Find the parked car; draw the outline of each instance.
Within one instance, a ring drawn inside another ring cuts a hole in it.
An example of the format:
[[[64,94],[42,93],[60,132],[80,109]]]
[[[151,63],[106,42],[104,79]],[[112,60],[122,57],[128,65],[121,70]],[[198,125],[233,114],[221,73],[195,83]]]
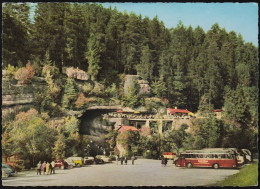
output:
[[[15,174],[15,169],[11,166],[7,164],[2,164],[2,171],[4,171],[6,176],[6,177],[11,176]]]
[[[84,163],[85,165],[89,165],[94,164],[94,157],[84,157]]]
[[[102,164],[106,162],[101,158],[103,157],[97,156],[94,161],[95,161],[95,164]]]
[[[56,166],[55,164],[55,167],[63,169],[67,169],[69,166],[67,162],[62,159],[56,159],[55,162]]]
[[[65,159],[65,160],[68,164],[70,169],[71,168],[72,168],[76,166],[76,165],[72,159]]]
[[[79,167],[83,165],[84,161],[85,160],[81,157],[70,157],[66,159],[68,160],[72,160],[75,164],[78,168]]]
[[[100,159],[101,159],[105,162],[111,162],[110,158],[104,155],[98,155],[97,158]]]
[[[9,177],[9,173],[8,175],[4,169],[2,169],[2,179],[5,178]]]

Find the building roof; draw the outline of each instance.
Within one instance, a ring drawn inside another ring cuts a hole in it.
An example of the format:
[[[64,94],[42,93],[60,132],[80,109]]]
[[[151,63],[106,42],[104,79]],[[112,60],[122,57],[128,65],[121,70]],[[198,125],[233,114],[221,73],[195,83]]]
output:
[[[132,130],[130,131],[137,131],[139,130],[135,127],[131,126],[122,126],[117,130],[122,133],[123,132]]]
[[[181,113],[189,113],[191,112],[185,109],[178,109],[168,108],[166,109],[170,111],[170,114]]]

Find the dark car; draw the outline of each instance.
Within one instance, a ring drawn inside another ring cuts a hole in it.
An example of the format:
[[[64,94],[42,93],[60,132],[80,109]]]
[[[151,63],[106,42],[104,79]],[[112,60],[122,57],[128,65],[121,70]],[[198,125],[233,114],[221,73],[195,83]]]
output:
[[[16,173],[14,168],[8,164],[2,164],[2,170],[4,170],[6,174],[6,175],[10,176],[11,175],[15,175],[15,173]]]
[[[69,166],[67,162],[62,159],[56,159],[55,162],[55,167],[63,169],[67,169]]]

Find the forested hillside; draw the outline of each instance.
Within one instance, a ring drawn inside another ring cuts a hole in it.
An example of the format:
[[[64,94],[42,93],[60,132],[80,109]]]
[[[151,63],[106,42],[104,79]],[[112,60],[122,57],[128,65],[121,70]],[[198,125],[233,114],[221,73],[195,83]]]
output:
[[[120,96],[120,77],[125,74],[138,75],[149,82],[152,92],[151,97],[157,97],[168,102],[167,107],[177,107],[183,109],[187,109],[193,112],[209,112],[214,109],[224,109],[225,114],[224,118],[226,122],[239,126],[239,129],[224,133],[218,130],[218,136],[223,143],[232,141],[243,148],[247,144],[256,151],[256,146],[258,115],[258,48],[251,43],[246,43],[241,35],[233,31],[228,32],[217,23],[213,25],[209,31],[205,31],[199,26],[195,28],[187,27],[181,22],[174,28],[166,28],[163,22],[156,18],[149,18],[133,13],[120,12],[115,9],[103,8],[101,4],[85,3],[37,3],[33,22],[29,17],[30,9],[28,3],[4,3],[2,21],[3,31],[2,35],[3,39],[3,68],[13,73],[19,68],[27,69],[37,76],[44,76],[48,85],[46,90],[38,100],[41,104],[40,111],[48,110],[50,116],[56,116],[55,107],[60,106],[69,109],[77,99],[78,94],[76,93],[72,79],[65,80],[61,78],[62,68],[67,67],[78,68],[85,71],[91,76],[91,81],[103,84],[94,86],[101,86],[109,91],[107,96],[115,99],[125,101],[129,104],[133,101],[133,106],[141,105],[142,97],[135,98],[136,89],[132,89],[128,97]],[[94,95],[98,96],[100,89],[92,88],[88,83],[80,97],[85,103],[91,100],[84,97],[90,90],[97,91]],[[207,120],[204,125],[220,129],[224,124],[223,122],[216,124]],[[202,141],[204,136],[198,134],[198,141]],[[241,136],[246,138],[239,144]],[[215,143],[211,146],[222,146]],[[228,131],[231,127],[225,126]],[[210,127],[207,132],[211,132]]]

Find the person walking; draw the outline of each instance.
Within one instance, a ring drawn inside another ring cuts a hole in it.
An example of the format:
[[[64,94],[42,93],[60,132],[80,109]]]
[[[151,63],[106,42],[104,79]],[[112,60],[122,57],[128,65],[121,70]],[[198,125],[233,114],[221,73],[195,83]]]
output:
[[[51,162],[52,168],[52,173],[55,174],[55,165],[56,165],[54,161]]]
[[[134,165],[135,158],[134,154],[131,158],[132,162],[132,165]]]
[[[50,170],[50,166],[49,162],[47,162],[46,167],[46,172],[48,176]]]
[[[116,161],[117,166],[118,165],[119,157],[117,154]]]
[[[127,157],[125,157],[125,165],[127,165]]]
[[[46,161],[44,161],[42,165],[43,176],[44,174],[45,176],[46,168]]]
[[[165,163],[165,160],[163,156],[162,157],[161,161],[162,167],[163,167]]]
[[[168,160],[166,157],[164,161],[164,165],[166,168]]]
[[[41,169],[42,165],[40,160],[38,164],[37,165],[37,169],[36,167],[37,171],[37,176],[39,172],[39,175],[41,175]]]
[[[123,165],[124,157],[122,155],[121,160],[121,165]]]

